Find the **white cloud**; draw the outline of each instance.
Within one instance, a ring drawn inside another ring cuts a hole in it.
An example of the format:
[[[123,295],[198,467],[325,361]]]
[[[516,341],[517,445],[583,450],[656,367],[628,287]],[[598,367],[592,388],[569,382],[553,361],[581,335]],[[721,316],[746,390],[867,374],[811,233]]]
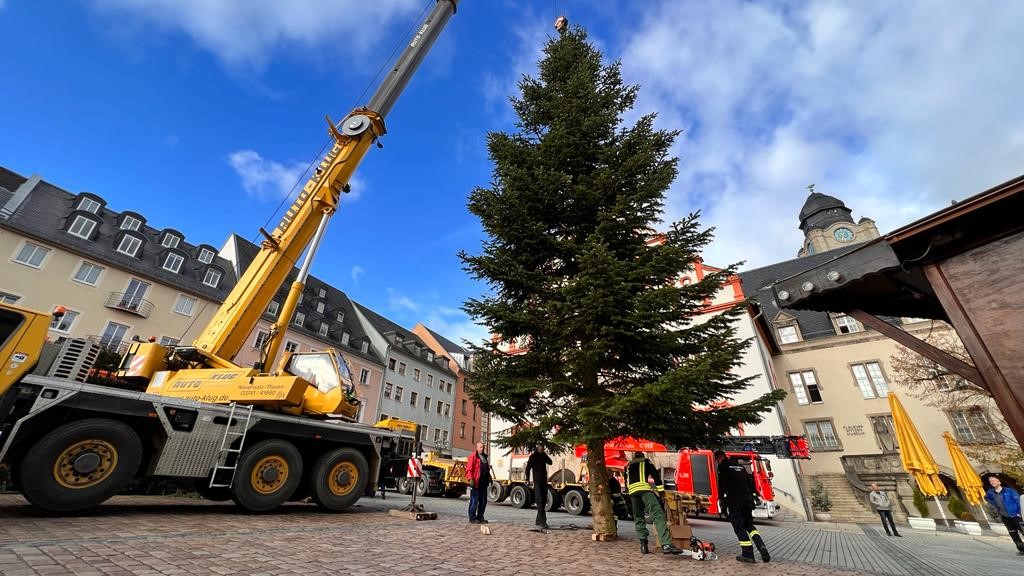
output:
[[[426,315],[426,320],[422,323],[435,332],[458,344],[463,345],[465,340],[475,344],[479,344],[484,340],[490,340],[490,330],[476,323],[466,314],[460,310],[439,306],[429,311]]]
[[[658,111],[661,128],[685,128],[674,152],[681,157],[680,175],[669,194],[666,215],[672,220],[695,208],[704,208],[704,224],[717,227],[716,241],[705,254],[709,262],[723,264],[746,259],[751,267],[794,257],[802,238],[796,217],[813,182],[817,191],[838,196],[859,216],[874,218],[883,232],[1020,174],[1024,155],[1024,108],[1019,105],[1024,79],[1012,71],[1016,56],[1024,52],[1024,35],[1019,34],[1018,23],[1024,20],[1024,4],[999,2],[964,3],[915,0],[895,4],[876,2],[852,4],[831,0],[801,3],[725,1],[715,2],[665,0],[650,6],[641,22],[631,22],[621,53],[606,53],[609,59],[621,56],[626,81],[642,84],[638,112]]]
[[[251,150],[241,150],[228,154],[227,163],[234,169],[241,179],[243,188],[247,194],[262,199],[286,196],[299,186],[304,185],[299,181],[306,169],[306,163],[292,162],[286,165],[263,158],[259,153]]]
[[[165,29],[186,34],[201,48],[214,54],[230,68],[261,68],[266,63],[271,52],[281,48],[296,47],[311,51],[323,47],[331,47],[330,57],[350,57],[362,54],[382,38],[381,30],[398,20],[407,21],[422,9],[423,3],[417,0],[376,0],[372,2],[348,2],[333,0],[308,0],[304,2],[282,2],[278,0],[93,0],[93,4],[100,10],[119,17],[128,16]]]
[[[365,270],[360,266],[357,265],[352,267],[350,274],[354,284],[358,284],[360,278],[365,274]]]
[[[417,312],[420,308],[420,306],[410,298],[402,294],[397,292],[393,289],[388,289],[389,297],[388,301],[390,310],[397,312],[403,310],[407,310],[411,312]]]

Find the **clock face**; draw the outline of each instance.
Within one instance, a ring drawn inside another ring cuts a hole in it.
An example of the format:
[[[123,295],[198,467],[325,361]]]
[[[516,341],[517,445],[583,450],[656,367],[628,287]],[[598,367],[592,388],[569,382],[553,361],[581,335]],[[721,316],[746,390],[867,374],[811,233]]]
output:
[[[833,235],[836,240],[840,242],[848,242],[854,239],[854,234],[849,228],[841,227],[834,230]]]
[[[806,247],[807,251],[807,253],[813,255],[815,252],[815,248],[813,244],[814,243],[808,242]]]

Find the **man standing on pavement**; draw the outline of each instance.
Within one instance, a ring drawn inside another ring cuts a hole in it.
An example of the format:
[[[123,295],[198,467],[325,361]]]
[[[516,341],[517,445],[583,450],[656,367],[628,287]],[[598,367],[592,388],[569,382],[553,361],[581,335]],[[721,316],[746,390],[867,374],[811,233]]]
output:
[[[895,526],[891,509],[892,504],[886,493],[880,490],[876,482],[871,484],[872,491],[869,494],[869,500],[878,512],[882,522],[883,527],[888,535],[897,537],[901,537]]]
[[[1002,520],[1018,550],[1018,555],[1024,555],[1024,545],[1020,534],[1024,529],[1022,525],[1022,514],[1020,502],[1021,495],[1014,489],[1010,487],[1002,487],[1000,478],[991,474],[988,479],[991,487],[986,493],[985,498],[996,510]]]
[[[714,455],[718,473],[718,491],[721,499],[728,509],[728,517],[741,546],[741,554],[735,558],[740,562],[755,563],[753,548],[755,544],[764,562],[770,562],[770,555],[762,538],[753,523],[752,511],[755,504],[755,488],[751,477],[742,464],[726,456],[725,451],[717,450]]]
[[[487,492],[490,481],[490,468],[488,456],[484,451],[484,445],[481,441],[476,444],[476,451],[468,457],[467,466],[467,475],[470,485],[469,522],[475,524],[487,524],[484,514],[487,502]]]
[[[546,521],[547,483],[548,474],[547,466],[552,464],[550,457],[546,454],[543,444],[538,443],[528,459],[525,469],[525,479],[528,484],[532,475],[534,483],[534,498],[537,510],[535,523],[538,528],[545,529],[549,528]]]
[[[685,552],[671,543],[671,538],[661,503],[661,496],[664,492],[664,487],[658,471],[645,457],[644,452],[635,452],[634,457],[626,466],[624,472],[627,493],[631,501],[637,536],[640,540],[640,549],[642,554],[649,554],[648,541],[648,531],[646,523],[646,515],[651,516],[657,530],[662,552],[666,554],[680,554]],[[655,495],[651,485],[648,481],[648,477],[653,479],[659,495]]]

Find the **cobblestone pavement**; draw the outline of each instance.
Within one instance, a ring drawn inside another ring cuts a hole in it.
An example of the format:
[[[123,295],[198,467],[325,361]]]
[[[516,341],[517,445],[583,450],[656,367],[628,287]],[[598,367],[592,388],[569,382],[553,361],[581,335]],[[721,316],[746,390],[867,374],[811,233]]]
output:
[[[1008,538],[971,538],[948,534],[909,534],[903,539],[887,538],[872,527],[842,526],[826,529],[799,523],[760,528],[774,553],[771,564],[741,565],[732,559],[739,549],[727,524],[711,520],[693,520],[696,535],[717,543],[723,559],[706,563],[659,554],[639,555],[631,523],[619,522],[620,541],[604,543],[590,541],[589,518],[549,513],[549,525],[567,527],[542,534],[528,531],[535,511],[491,504],[488,508],[490,536],[465,519],[466,499],[425,498],[426,508],[440,513],[437,521],[414,522],[390,517],[385,511],[407,503],[407,498],[363,499],[352,511],[338,514],[320,513],[313,505],[291,504],[277,513],[258,516],[239,514],[233,506],[181,498],[151,497],[118,497],[88,516],[57,518],[41,517],[18,496],[3,494],[0,498],[0,574],[14,576],[33,574],[73,574],[82,575],[289,574],[408,575],[509,574],[520,576],[603,574],[623,575],[681,571],[712,575],[796,575],[819,576],[860,573],[901,575],[1020,574],[1024,560],[1014,555]]]

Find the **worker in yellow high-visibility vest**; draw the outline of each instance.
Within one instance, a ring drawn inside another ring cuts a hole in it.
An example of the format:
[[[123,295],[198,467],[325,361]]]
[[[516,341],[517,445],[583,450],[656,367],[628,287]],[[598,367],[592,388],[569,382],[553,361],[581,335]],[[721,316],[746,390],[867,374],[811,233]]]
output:
[[[646,458],[644,452],[635,452],[634,457],[626,466],[624,472],[627,493],[631,501],[637,536],[640,540],[640,549],[642,554],[649,554],[648,541],[648,532],[645,517],[650,515],[657,530],[663,554],[681,554],[685,551],[673,545],[661,503],[664,491],[664,487],[658,470]],[[649,476],[653,480],[657,491],[657,495],[648,480]]]

